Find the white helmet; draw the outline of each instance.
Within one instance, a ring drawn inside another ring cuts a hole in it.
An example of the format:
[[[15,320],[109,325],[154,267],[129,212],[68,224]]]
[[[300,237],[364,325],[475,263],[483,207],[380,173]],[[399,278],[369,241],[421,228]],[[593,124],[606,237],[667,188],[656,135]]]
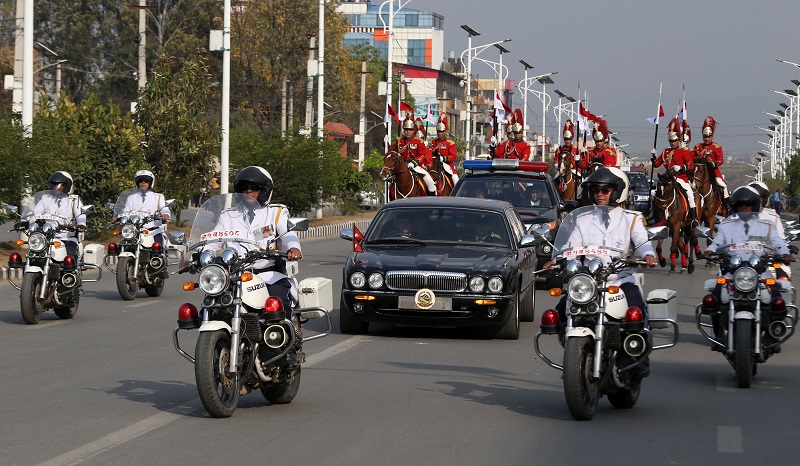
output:
[[[71,176],[68,172],[64,171],[57,171],[48,178],[48,182],[51,190],[56,190],[62,185],[64,185],[64,192],[67,194],[72,194],[74,185],[73,180]]]
[[[150,189],[154,189],[155,180],[154,176],[152,172],[148,170],[140,170],[135,173],[134,184],[137,189],[138,185],[141,181],[148,181],[150,184]]]
[[[614,190],[610,197],[610,204],[615,205],[627,201],[628,196],[629,184],[627,176],[618,167],[601,167],[585,179],[581,186],[589,190],[589,197],[593,204],[596,203],[594,197],[592,190],[593,186],[612,186]]]

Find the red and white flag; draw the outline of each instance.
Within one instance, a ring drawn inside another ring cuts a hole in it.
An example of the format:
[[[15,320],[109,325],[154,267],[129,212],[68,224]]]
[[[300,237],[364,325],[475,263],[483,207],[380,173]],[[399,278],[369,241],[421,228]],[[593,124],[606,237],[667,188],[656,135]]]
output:
[[[659,107],[658,114],[656,117],[652,118],[647,118],[647,121],[651,123],[652,124],[658,125],[659,123],[660,117],[664,117],[665,113],[663,108],[660,104]]]
[[[387,104],[387,108],[384,119],[384,124],[387,125],[391,124],[392,118],[393,118],[399,126],[400,122],[400,121],[398,116],[396,112],[391,106],[392,105]]]
[[[499,92],[496,91],[494,101],[493,108],[495,112],[498,122],[505,122],[506,118],[505,117],[506,114],[513,114],[513,110],[505,104],[500,97]]]
[[[413,108],[405,102],[401,100],[400,104],[400,108],[399,109],[402,114],[401,117],[404,121],[409,114],[413,116],[415,112]]]
[[[434,126],[437,124],[437,120],[434,115],[433,112],[432,107],[429,103],[427,113],[425,120],[427,122]]]

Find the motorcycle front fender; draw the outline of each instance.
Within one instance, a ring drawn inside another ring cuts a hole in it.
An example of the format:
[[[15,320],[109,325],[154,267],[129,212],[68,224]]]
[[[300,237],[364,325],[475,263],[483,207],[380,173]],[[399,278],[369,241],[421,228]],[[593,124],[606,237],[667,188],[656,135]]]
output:
[[[592,339],[596,339],[596,335],[591,329],[584,327],[574,327],[567,332],[565,336],[567,339],[572,338],[586,337],[588,336],[592,338]]]
[[[226,322],[222,321],[207,321],[202,323],[199,329],[199,332],[211,332],[219,330],[226,330],[230,334],[232,333],[232,329]]]
[[[129,257],[134,258],[135,256],[136,255],[132,252],[123,252],[125,251],[118,253],[118,257]]]
[[[734,318],[733,320],[743,319],[748,320],[754,320],[755,318],[754,314],[752,312],[748,311],[738,311],[734,314]]]
[[[42,274],[43,273],[43,269],[38,266],[30,265],[29,265],[24,269],[24,273],[38,273]]]

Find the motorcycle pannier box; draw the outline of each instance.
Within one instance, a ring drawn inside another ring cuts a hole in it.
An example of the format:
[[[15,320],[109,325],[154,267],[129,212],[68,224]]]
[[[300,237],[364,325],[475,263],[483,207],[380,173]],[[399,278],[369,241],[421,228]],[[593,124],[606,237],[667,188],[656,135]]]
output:
[[[677,320],[677,299],[675,290],[667,289],[656,289],[649,292],[647,296],[648,312],[650,319],[666,319]],[[658,322],[650,322],[650,328],[667,328],[670,324]]]
[[[101,266],[103,265],[104,257],[105,246],[104,245],[92,243],[84,247],[84,255],[83,262],[86,263]]]
[[[301,308],[316,307],[321,307],[331,311],[333,306],[332,289],[332,280],[324,277],[310,277],[300,281],[298,286],[299,290],[299,304]]]

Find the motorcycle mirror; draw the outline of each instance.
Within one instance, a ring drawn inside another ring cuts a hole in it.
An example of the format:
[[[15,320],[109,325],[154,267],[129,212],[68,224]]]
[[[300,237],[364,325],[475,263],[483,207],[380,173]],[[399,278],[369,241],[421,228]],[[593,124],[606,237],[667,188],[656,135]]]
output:
[[[668,237],[669,231],[667,226],[659,226],[655,227],[648,227],[647,229],[648,233],[649,241],[658,240],[664,239]]]
[[[113,210],[115,206],[115,204],[111,202],[107,202],[106,205],[109,209]]]
[[[698,237],[706,238],[710,238],[711,234],[711,229],[708,227],[700,226],[695,228],[696,233]]]
[[[166,200],[165,205],[166,207],[170,207],[174,204],[176,200],[173,198],[174,199],[170,199]]]
[[[294,217],[296,218],[289,218],[288,223],[288,231],[308,231],[308,218]]]
[[[18,208],[17,206],[7,205],[5,206],[7,211],[8,212],[12,214],[17,214],[19,209]]]
[[[94,206],[90,204],[91,205],[85,205],[81,208],[81,212],[82,214],[93,213],[94,211]]]
[[[184,245],[186,242],[185,232],[168,232],[169,240],[172,243],[178,245]]]

